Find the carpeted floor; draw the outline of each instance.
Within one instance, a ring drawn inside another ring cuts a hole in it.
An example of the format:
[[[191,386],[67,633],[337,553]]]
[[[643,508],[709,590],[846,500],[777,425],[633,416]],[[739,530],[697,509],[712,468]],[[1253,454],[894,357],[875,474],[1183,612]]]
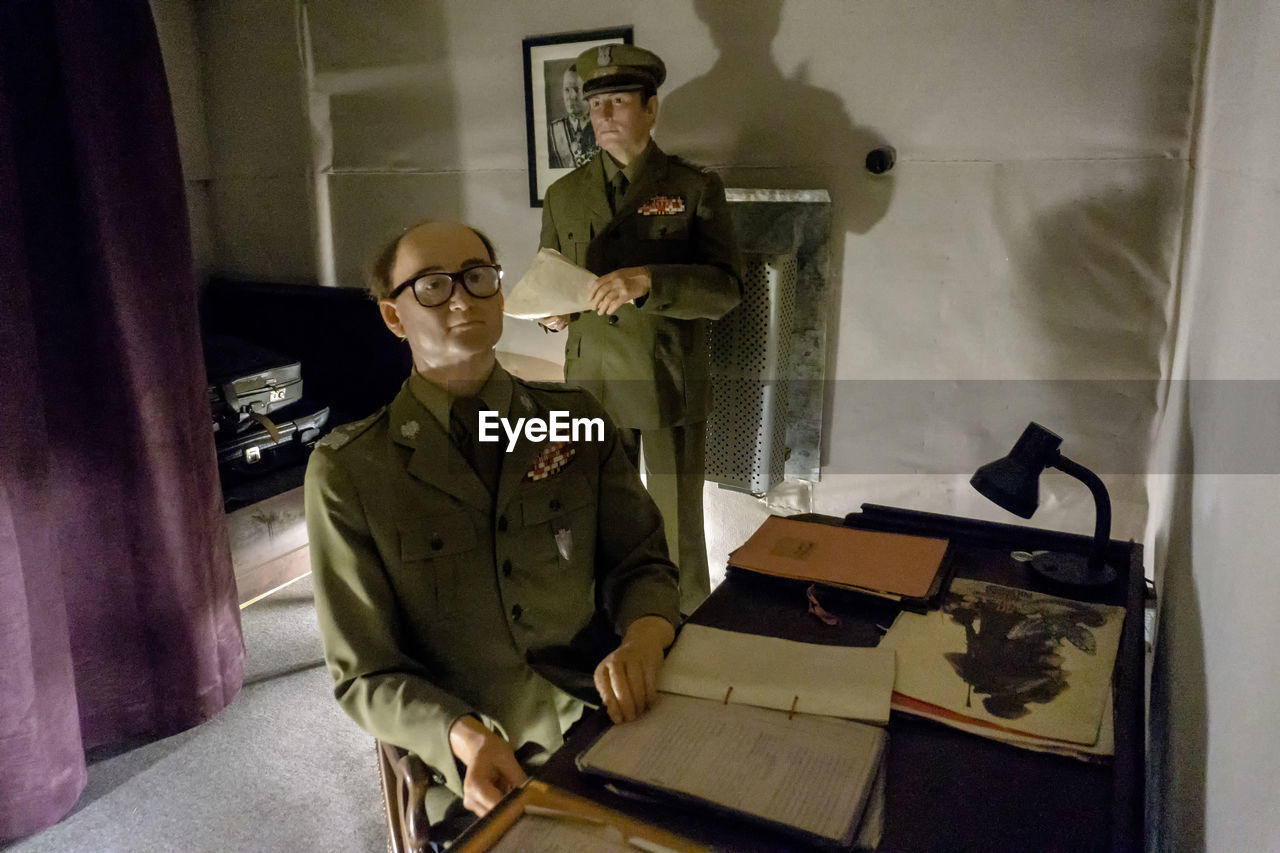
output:
[[[8,853],[169,853],[214,853],[292,851],[385,851],[386,835],[372,740],[344,715],[332,697],[330,680],[324,667],[308,577],[241,611],[248,660],[244,690],[229,707],[208,723],[173,737],[125,751],[91,755],[88,784],[75,810],[57,826],[2,849]]]

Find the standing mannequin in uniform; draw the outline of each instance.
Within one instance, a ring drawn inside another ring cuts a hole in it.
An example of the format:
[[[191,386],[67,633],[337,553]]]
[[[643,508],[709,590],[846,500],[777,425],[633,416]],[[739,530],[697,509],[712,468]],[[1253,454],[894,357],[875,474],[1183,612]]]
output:
[[[611,44],[585,51],[576,61],[600,151],[592,160],[551,185],[545,195],[540,243],[599,276],[591,293],[593,312],[543,318],[542,324],[555,332],[567,328],[565,379],[592,391],[619,426],[633,461],[643,448],[648,487],[663,515],[669,548],[680,568],[681,611],[688,615],[710,593],[702,505],[706,418],[710,403],[707,326],[737,305],[741,295],[736,248],[722,182],[714,174],[662,152],[649,136],[658,115],[657,90],[667,75],[661,58],[633,45]]]
[[[616,723],[633,719],[653,700],[659,668],[678,619],[676,569],[667,558],[660,517],[598,403],[577,388],[522,382],[498,366],[493,352],[502,330],[500,275],[487,238],[458,223],[430,222],[411,228],[384,250],[371,273],[371,289],[387,327],[409,345],[415,369],[390,406],[364,420],[339,428],[319,443],[309,462],[304,490],[317,611],[335,693],[344,710],[373,736],[417,753],[469,810],[482,815],[525,776],[515,752],[553,751],[583,711],[592,687]],[[478,409],[511,418],[547,418],[551,410],[602,420],[600,433],[570,441],[533,441],[525,433],[509,453],[506,442],[481,442]],[[456,808],[456,800],[434,787],[426,802],[432,823]]]

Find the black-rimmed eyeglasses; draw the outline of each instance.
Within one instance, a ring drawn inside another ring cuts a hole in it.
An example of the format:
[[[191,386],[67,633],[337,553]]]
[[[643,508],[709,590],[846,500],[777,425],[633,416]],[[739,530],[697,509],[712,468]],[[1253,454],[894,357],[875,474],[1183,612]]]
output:
[[[490,298],[499,291],[502,277],[501,267],[495,264],[471,266],[456,272],[427,272],[418,274],[394,288],[388,298],[394,300],[404,290],[411,287],[415,300],[424,307],[432,308],[442,306],[450,300],[457,284],[461,284],[467,293],[476,298]]]

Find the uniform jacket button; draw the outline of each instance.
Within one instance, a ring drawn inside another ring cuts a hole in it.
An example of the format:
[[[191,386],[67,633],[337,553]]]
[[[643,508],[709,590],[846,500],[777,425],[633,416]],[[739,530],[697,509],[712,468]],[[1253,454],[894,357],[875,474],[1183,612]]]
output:
[[[506,532],[508,525],[507,517],[504,515],[500,516],[497,522],[497,530],[500,532]]]
[[[504,576],[509,577],[512,575],[513,567],[510,559],[506,559],[503,563],[502,568],[502,572]]]
[[[434,536],[430,542],[430,546],[432,550],[438,550],[442,549],[443,545],[443,540],[438,536]]]
[[[512,605],[511,613],[513,620],[519,620],[523,612],[522,607],[518,604]]]
[[[560,510],[561,504],[558,498],[552,498],[550,502],[549,507],[552,512],[556,512]]]
[[[610,325],[616,325],[619,321],[619,317],[615,314],[610,316],[608,321]]]

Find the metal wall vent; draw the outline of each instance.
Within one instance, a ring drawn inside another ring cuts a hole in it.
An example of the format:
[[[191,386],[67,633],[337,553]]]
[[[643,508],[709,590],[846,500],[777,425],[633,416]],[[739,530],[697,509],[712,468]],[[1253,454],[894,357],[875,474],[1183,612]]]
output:
[[[795,254],[744,253],[743,298],[739,306],[710,327],[710,343],[713,404],[707,423],[706,454],[706,478],[731,488],[762,495],[783,479],[786,458],[787,382],[798,265]]]

